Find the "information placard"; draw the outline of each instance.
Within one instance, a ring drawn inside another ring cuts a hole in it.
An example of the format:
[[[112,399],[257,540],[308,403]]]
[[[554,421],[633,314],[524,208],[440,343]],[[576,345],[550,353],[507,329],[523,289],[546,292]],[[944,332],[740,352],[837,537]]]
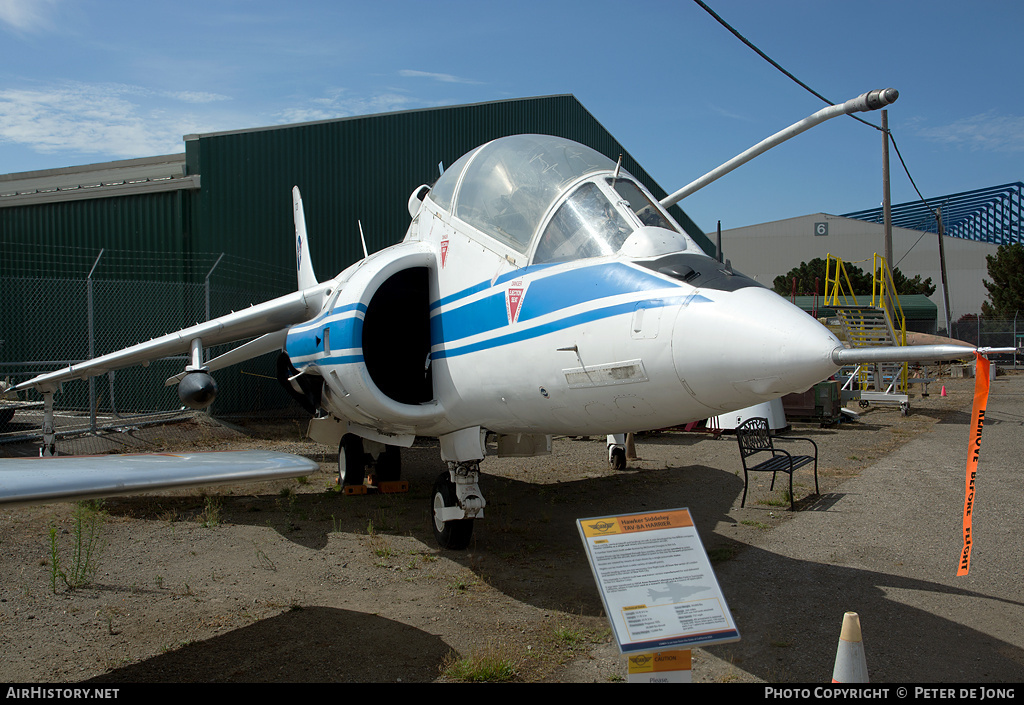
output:
[[[688,508],[576,520],[609,619],[622,654],[641,651],[652,652],[737,641],[740,636],[716,579]]]

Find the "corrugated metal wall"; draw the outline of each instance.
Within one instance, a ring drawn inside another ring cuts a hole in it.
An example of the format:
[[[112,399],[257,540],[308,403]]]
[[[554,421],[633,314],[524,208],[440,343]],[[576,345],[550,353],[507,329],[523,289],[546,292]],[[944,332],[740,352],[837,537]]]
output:
[[[665,195],[624,149],[572,95],[565,95],[394,113],[240,132],[202,135],[186,140],[188,172],[202,174],[202,188],[198,197],[196,249],[207,251],[227,251],[279,263],[293,260],[291,188],[297,184],[302,192],[312,257],[319,279],[330,278],[362,256],[358,229],[361,222],[371,252],[401,241],[410,221],[406,205],[414,188],[437,179],[439,162],[449,165],[478,145],[505,135],[524,133],[556,134],[588,145],[615,159],[624,154],[623,167],[645,182],[659,198]],[[707,250],[714,251],[704,234],[677,207],[672,213]]]
[[[103,278],[180,280],[186,275],[181,266],[182,253],[186,251],[189,239],[192,196],[190,191],[172,191],[129,196],[46,203],[0,208],[0,276],[48,276],[83,277],[87,275],[101,249],[167,254],[166,265],[158,275],[129,268],[104,271]],[[177,270],[171,266],[172,261],[179,263]]]

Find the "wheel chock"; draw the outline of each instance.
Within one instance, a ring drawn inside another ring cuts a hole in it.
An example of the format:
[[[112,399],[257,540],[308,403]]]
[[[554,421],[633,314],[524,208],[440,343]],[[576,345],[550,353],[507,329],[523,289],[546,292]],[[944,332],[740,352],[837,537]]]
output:
[[[387,481],[374,484],[371,480],[367,480],[366,483],[359,485],[347,485],[343,487],[343,493],[347,496],[375,494],[379,493],[383,494],[406,493],[409,491],[409,486],[408,481],[401,480],[397,481]]]
[[[378,491],[382,493],[405,493],[409,491],[409,485],[407,481],[401,480],[396,481],[387,481],[379,483],[377,486]]]

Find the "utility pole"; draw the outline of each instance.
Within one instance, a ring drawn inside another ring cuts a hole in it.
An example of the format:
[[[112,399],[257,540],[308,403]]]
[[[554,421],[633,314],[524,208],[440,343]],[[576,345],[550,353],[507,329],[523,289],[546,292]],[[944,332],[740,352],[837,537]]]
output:
[[[881,127],[883,139],[883,207],[884,229],[884,249],[886,264],[891,273],[893,265],[892,240],[892,226],[890,192],[889,157],[889,134],[887,116],[887,110],[881,110]]]
[[[944,229],[940,205],[936,210],[936,214],[938,226],[938,242],[939,250],[941,279],[943,294],[945,312],[946,328],[946,337],[952,336],[951,325],[951,316],[949,308],[949,301],[945,258],[944,253]]]

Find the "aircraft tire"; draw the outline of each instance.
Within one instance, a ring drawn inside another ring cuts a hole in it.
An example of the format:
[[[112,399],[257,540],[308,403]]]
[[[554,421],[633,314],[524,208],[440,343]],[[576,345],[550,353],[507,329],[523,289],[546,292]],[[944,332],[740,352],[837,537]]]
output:
[[[435,482],[431,502],[432,527],[436,541],[441,548],[452,550],[464,550],[468,545],[472,536],[473,524],[473,519],[464,519],[441,522],[436,517],[435,508],[457,506],[457,499],[455,485],[450,479],[450,475],[447,471],[440,474]]]
[[[358,485],[363,484],[365,479],[366,461],[361,438],[353,434],[347,434],[342,437],[339,446],[338,456],[339,470],[339,481],[343,486]]]
[[[611,469],[616,470],[625,470],[627,465],[626,460],[626,453],[624,448],[615,447],[610,450],[609,461]]]
[[[15,414],[15,409],[5,409],[0,411],[0,427],[5,426],[11,422]]]
[[[401,477],[401,456],[399,447],[389,445],[379,456],[376,462],[376,476],[378,481],[398,481]]]

